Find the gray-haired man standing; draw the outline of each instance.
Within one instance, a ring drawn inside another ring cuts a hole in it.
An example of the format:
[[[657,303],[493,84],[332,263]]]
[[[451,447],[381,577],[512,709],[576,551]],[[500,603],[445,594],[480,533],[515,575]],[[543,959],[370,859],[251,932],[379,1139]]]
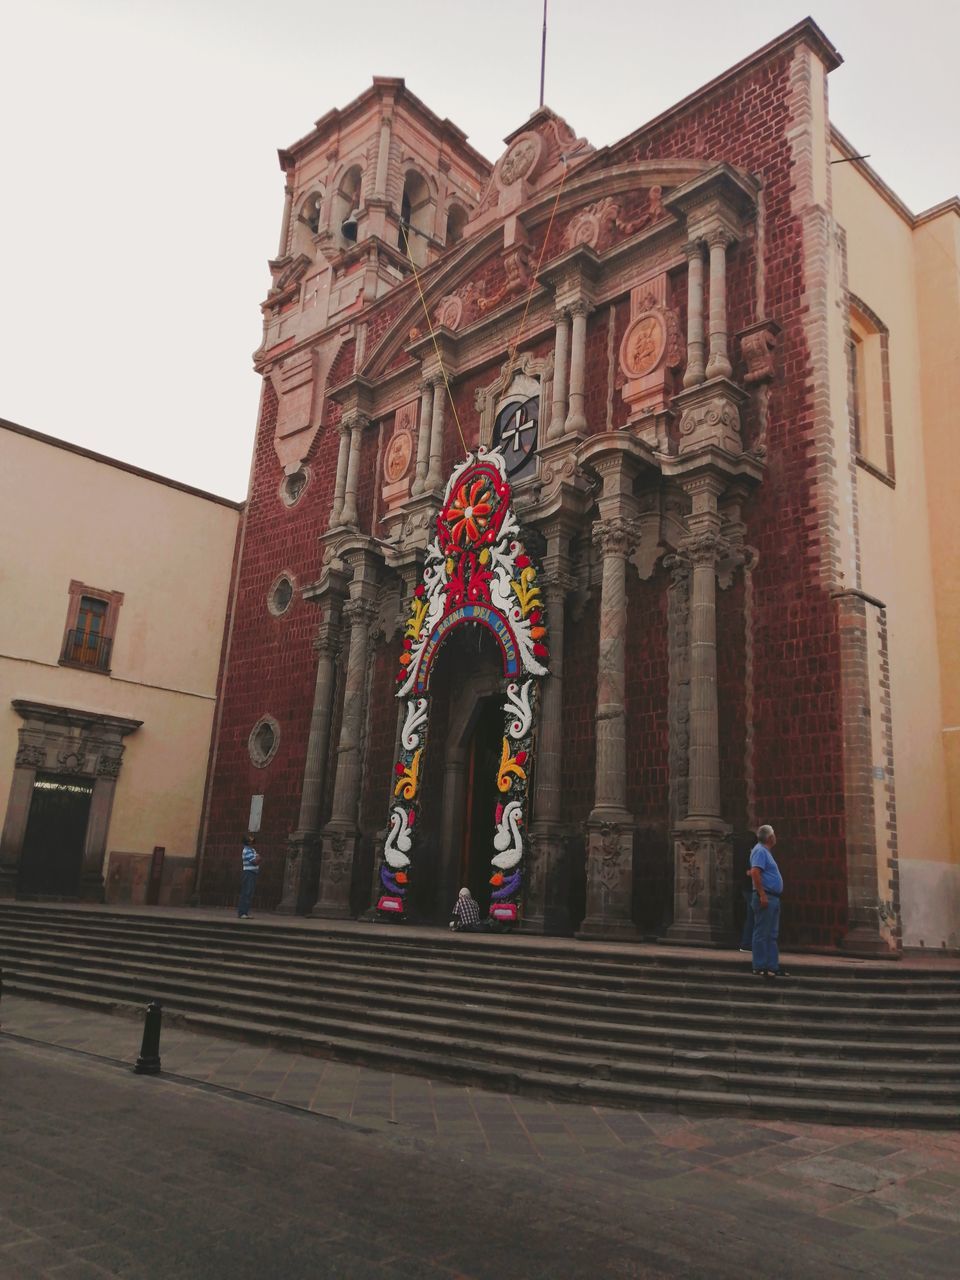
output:
[[[752,940],[753,973],[768,978],[785,975],[779,964],[778,944],[781,896],[783,889],[783,879],[772,851],[777,842],[775,831],[770,825],[761,825],[758,830],[758,841],[750,854],[750,875],[754,889],[752,903],[755,923]]]

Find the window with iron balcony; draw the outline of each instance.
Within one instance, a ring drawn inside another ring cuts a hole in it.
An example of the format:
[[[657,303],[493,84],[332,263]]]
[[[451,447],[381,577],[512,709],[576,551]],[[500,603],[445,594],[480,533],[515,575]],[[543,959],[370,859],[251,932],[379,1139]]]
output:
[[[104,674],[110,674],[112,652],[119,608],[123,600],[123,593],[98,589],[73,580],[70,584],[68,612],[59,664],[90,670]]]

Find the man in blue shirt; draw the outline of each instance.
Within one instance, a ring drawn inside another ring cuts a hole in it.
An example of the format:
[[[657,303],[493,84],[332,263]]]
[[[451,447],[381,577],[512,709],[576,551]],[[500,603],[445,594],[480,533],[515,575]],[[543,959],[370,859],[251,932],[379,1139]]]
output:
[[[752,905],[754,918],[752,945],[753,974],[769,978],[786,975],[780,968],[778,945],[781,894],[783,890],[783,879],[772,852],[777,842],[774,828],[763,824],[758,830],[758,842],[750,853],[750,875],[753,885]]]
[[[260,867],[260,856],[255,847],[255,840],[253,835],[247,834],[242,851],[241,885],[237,909],[239,919],[248,919],[250,906],[255,888]]]

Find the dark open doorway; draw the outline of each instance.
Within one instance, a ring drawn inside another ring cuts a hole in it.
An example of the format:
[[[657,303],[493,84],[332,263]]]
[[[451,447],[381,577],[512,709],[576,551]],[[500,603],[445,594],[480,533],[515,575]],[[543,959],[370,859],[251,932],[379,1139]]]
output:
[[[19,867],[17,890],[19,896],[66,898],[79,898],[84,846],[93,786],[91,780],[38,773],[34,783],[28,820]]]
[[[499,797],[497,778],[503,735],[502,696],[491,696],[482,700],[470,738],[468,751],[467,780],[460,869],[461,885],[469,887],[480,907],[482,916],[486,917],[490,903],[493,845],[495,826],[495,812]]]

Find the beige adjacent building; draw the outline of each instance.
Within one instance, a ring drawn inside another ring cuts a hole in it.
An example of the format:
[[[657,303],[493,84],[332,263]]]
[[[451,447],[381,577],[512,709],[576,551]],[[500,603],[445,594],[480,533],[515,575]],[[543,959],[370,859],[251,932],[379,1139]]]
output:
[[[123,901],[183,901],[191,892],[239,507],[230,502],[0,419],[0,516],[3,552],[0,574],[0,895]]]
[[[859,524],[858,570],[862,591],[887,607],[872,610],[876,625],[885,612],[887,662],[869,675],[884,704],[872,719],[877,846],[898,860],[903,943],[906,947],[957,948],[960,944],[960,543],[956,510],[960,489],[960,451],[957,447],[956,406],[960,401],[960,201],[956,197],[915,216],[835,129],[832,173],[834,213],[839,226],[849,303],[848,360],[850,371],[849,400],[856,442],[852,526]],[[883,746],[892,722],[892,751]]]

